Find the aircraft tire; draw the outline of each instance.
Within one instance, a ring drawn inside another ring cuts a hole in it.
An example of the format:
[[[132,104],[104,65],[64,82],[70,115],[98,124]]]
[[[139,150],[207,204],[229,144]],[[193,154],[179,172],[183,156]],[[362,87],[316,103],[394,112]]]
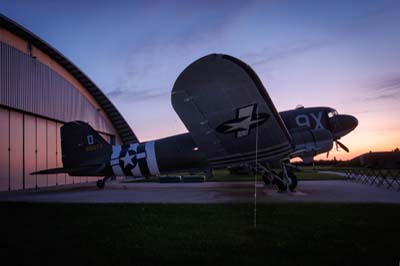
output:
[[[291,180],[291,184],[289,186],[289,190],[292,192],[294,192],[297,186],[297,178],[295,174],[291,173],[290,172],[289,177]]]
[[[280,180],[278,179],[276,179],[276,182],[275,182],[280,192],[285,192],[287,189],[286,185]]]
[[[265,185],[270,185],[271,184],[271,180],[270,180],[268,175],[267,174],[263,174],[262,177],[262,179]]]
[[[104,180],[100,179],[96,182],[96,186],[100,189],[103,189],[105,185],[105,184]]]
[[[296,187],[297,187],[297,178],[295,174],[290,172],[288,172],[288,178],[290,179],[289,190],[292,192],[294,192]],[[281,180],[277,179],[275,180],[278,188],[281,192],[283,192],[287,190],[287,186]],[[282,171],[280,174],[279,172],[279,176],[282,178],[283,175]]]

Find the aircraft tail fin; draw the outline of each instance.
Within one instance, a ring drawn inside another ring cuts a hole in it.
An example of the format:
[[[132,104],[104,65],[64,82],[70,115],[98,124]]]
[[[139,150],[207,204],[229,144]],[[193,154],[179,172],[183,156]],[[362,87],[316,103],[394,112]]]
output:
[[[61,135],[62,155],[63,167],[66,169],[73,169],[102,164],[109,158],[111,151],[111,145],[104,140],[89,124],[79,121],[75,121],[64,124],[61,128]]]
[[[95,176],[103,175],[107,160],[109,160],[112,150],[112,146],[103,139],[98,132],[93,129],[89,124],[81,121],[75,121],[64,124],[61,128],[61,142],[63,167],[61,168],[46,169],[31,173],[31,175],[38,174],[50,174],[67,173],[72,176],[86,175]]]

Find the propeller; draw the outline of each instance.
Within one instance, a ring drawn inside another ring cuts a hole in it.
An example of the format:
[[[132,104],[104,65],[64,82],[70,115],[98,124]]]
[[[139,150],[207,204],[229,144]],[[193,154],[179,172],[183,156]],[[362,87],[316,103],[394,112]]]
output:
[[[347,148],[344,144],[337,140],[335,140],[336,145],[340,146],[341,148],[347,152],[349,152],[348,146]]]
[[[344,151],[349,152],[349,148],[339,141],[338,140],[334,140],[336,146],[336,150],[338,150],[338,146],[344,150]],[[329,152],[331,151],[328,151],[327,154],[327,159],[329,156]]]

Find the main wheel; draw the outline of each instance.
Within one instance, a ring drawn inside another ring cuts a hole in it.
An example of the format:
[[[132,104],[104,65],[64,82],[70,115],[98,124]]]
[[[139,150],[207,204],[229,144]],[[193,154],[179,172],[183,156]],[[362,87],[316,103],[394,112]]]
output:
[[[288,172],[289,186],[288,184],[289,190],[293,192],[297,186],[297,178],[295,174],[291,172]],[[287,186],[285,183],[278,179],[276,179],[276,184],[280,191],[285,191],[287,190]],[[280,172],[279,175],[280,178],[283,178],[283,172]]]
[[[99,189],[103,189],[105,185],[105,181],[101,179],[99,179],[96,184]]]
[[[263,181],[265,185],[270,185],[271,183],[271,181],[268,174],[264,173],[262,176]]]
[[[296,188],[298,183],[296,175],[294,173],[290,173],[289,180],[290,178],[289,190],[292,192],[294,192]]]

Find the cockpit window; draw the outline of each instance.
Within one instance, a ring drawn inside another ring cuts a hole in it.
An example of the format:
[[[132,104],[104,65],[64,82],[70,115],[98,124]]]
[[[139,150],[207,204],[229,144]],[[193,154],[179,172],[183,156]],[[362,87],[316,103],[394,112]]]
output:
[[[339,114],[338,113],[335,109],[331,109],[328,113],[328,117],[330,118],[335,116]]]

